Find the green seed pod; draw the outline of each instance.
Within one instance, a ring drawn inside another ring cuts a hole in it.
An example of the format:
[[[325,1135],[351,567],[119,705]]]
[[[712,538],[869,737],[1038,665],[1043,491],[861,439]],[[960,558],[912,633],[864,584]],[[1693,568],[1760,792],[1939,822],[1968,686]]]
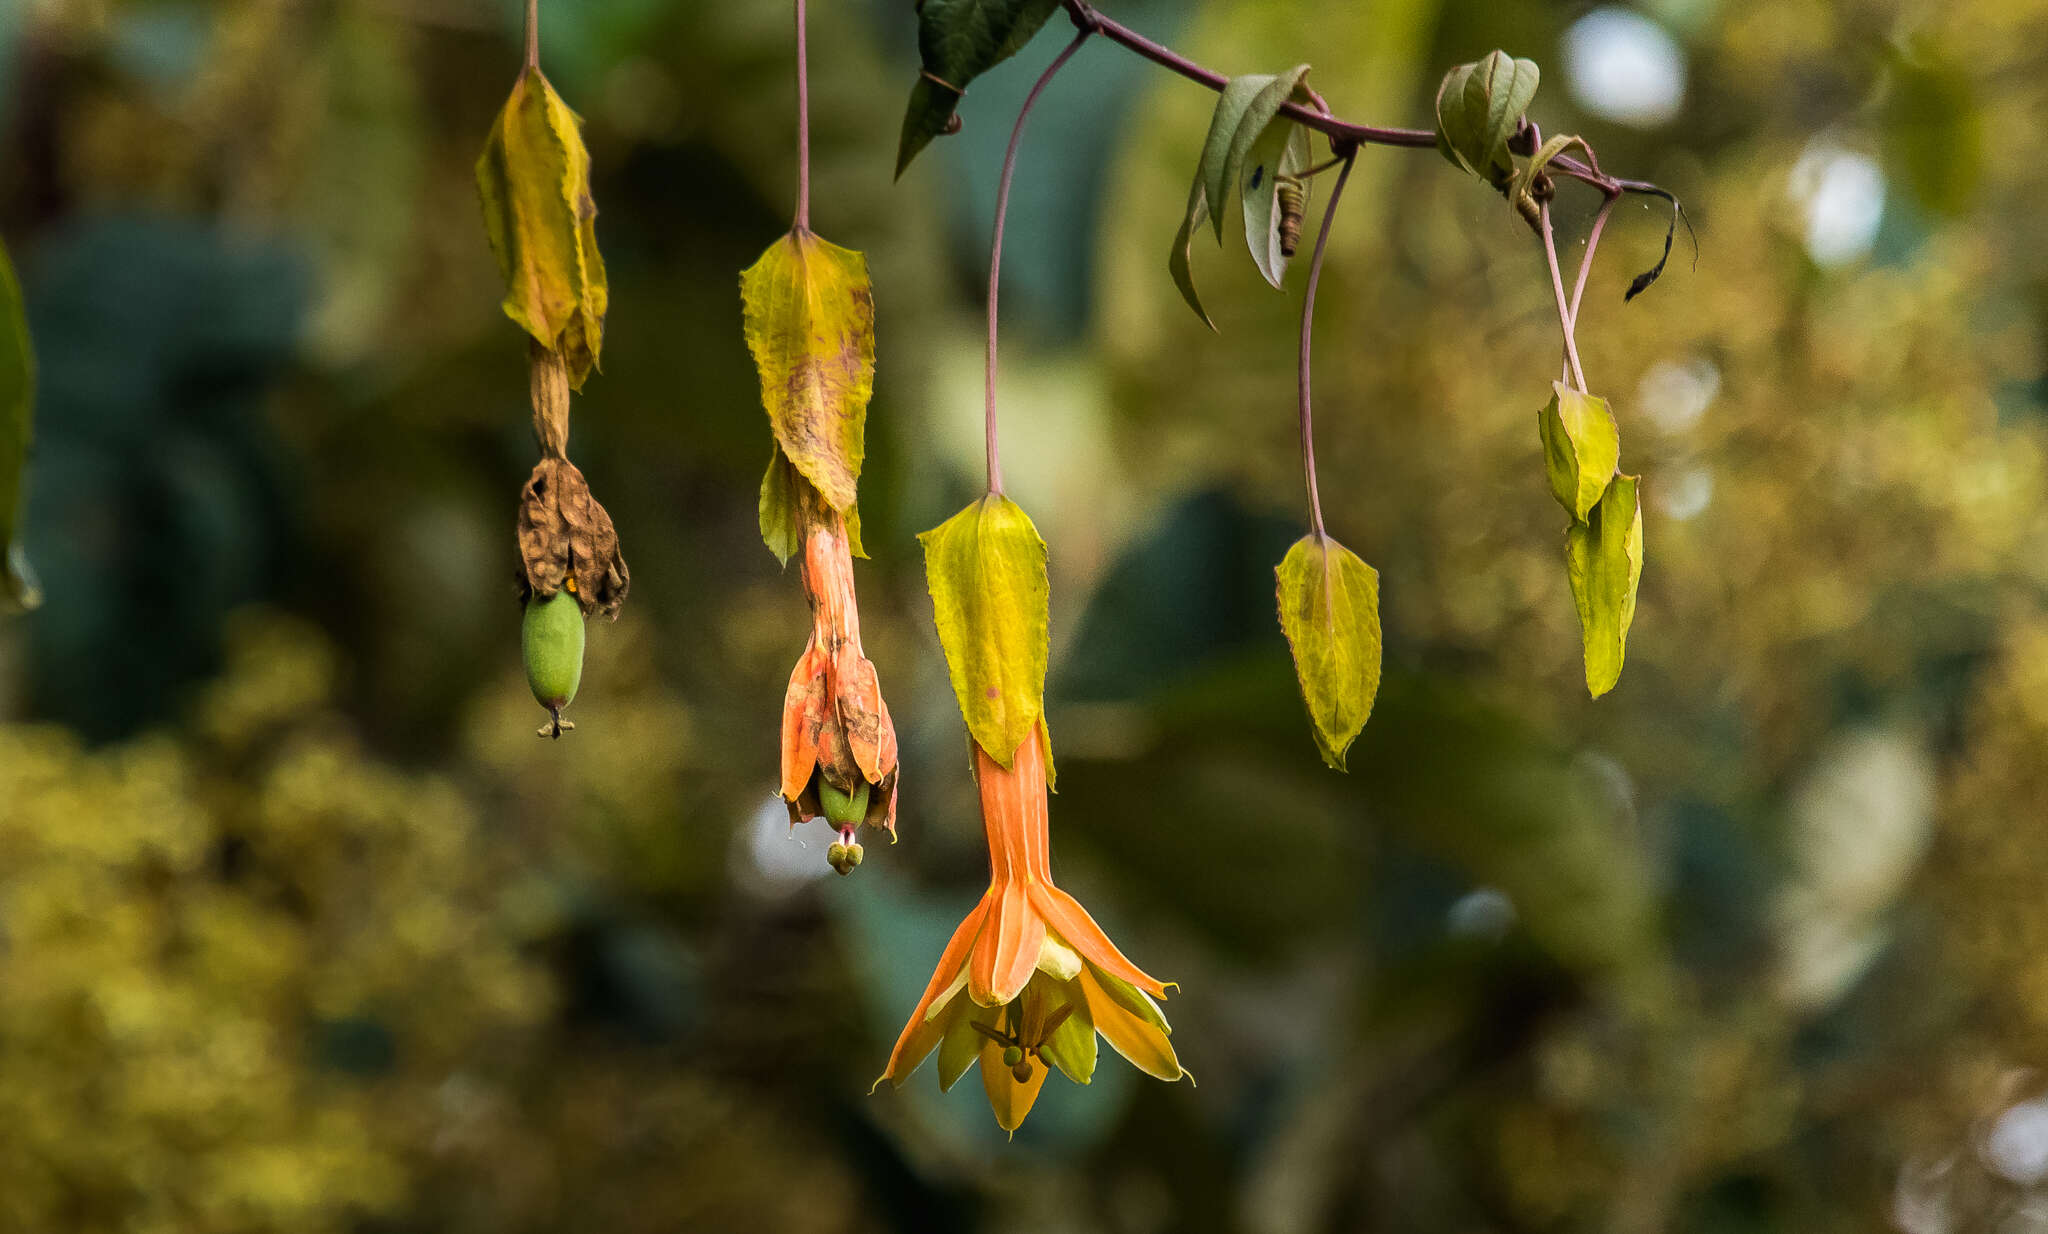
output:
[[[852,794],[843,793],[821,774],[817,780],[819,798],[826,818],[834,827],[851,827],[861,823],[866,813],[870,796],[870,785],[864,780],[859,780]]]
[[[533,596],[527,603],[523,623],[523,645],[525,666],[530,687],[537,701],[552,712],[558,712],[573,700],[580,684],[585,643],[585,626],[582,610],[575,596],[565,591],[546,597]]]
[[[1016,1046],[1009,1046],[1002,1053],[1003,1064],[1007,1067],[1015,1068],[1023,1059],[1023,1050]]]

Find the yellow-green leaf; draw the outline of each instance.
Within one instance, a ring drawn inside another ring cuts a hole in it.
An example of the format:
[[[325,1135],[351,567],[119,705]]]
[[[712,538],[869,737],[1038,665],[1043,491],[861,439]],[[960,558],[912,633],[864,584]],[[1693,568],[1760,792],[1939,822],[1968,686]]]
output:
[[[990,494],[919,537],[925,551],[928,585],[953,687],[972,739],[1006,768],[1041,716],[1048,655],[1049,625],[1045,544],[1022,509],[1002,495]]]
[[[1622,670],[1628,633],[1632,623],[1643,562],[1642,526],[1638,476],[1616,475],[1587,521],[1573,523],[1567,534],[1567,557],[1569,578],[1582,628],[1586,678],[1590,694],[1596,698],[1613,688]]]
[[[1618,467],[1619,451],[1618,428],[1607,401],[1553,381],[1553,397],[1539,413],[1539,429],[1549,481],[1554,496],[1575,522],[1585,520],[1606,490]]]
[[[762,397],[778,445],[798,471],[842,514],[852,511],[864,453],[864,418],[872,390],[874,358],[873,298],[863,254],[834,245],[799,227],[774,244],[741,277],[746,339],[760,374]]]
[[[772,447],[771,459],[761,485],[758,508],[761,533],[766,544],[783,566],[802,549],[802,513],[799,487],[803,482],[777,444]]]
[[[25,466],[32,435],[34,365],[21,292],[4,245],[0,243],[0,611],[33,609],[39,605],[42,594],[18,542],[25,491]]]
[[[1344,546],[1325,536],[1311,534],[1294,543],[1276,572],[1280,621],[1289,642],[1318,748],[1330,767],[1343,771],[1345,752],[1370,717],[1380,680],[1382,643],[1378,611],[1378,577],[1376,571]]]
[[[595,205],[589,188],[589,157],[580,133],[580,122],[536,67],[521,74],[498,117],[475,168],[488,236],[507,288],[502,310],[542,345],[562,353],[573,386],[580,389],[589,372],[598,366],[609,291],[594,234]]]

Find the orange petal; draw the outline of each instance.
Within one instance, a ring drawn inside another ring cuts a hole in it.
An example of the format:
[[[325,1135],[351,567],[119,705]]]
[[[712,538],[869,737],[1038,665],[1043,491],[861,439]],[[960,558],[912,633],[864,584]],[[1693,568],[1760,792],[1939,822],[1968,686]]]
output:
[[[1013,1135],[1033,1106],[1048,1074],[1048,1067],[1041,1063],[1033,1063],[1030,1080],[1020,1084],[1002,1060],[1003,1047],[994,1041],[984,1039],[980,1059],[980,1068],[988,1100],[1000,1126]]]
[[[923,1060],[943,1035],[945,1015],[928,1017],[932,1002],[952,984],[981,930],[991,902],[986,896],[956,929],[945,949],[930,981],[895,1045],[882,1078],[899,1087]]]
[[[877,764],[884,776],[895,770],[898,764],[898,745],[893,723],[885,701],[878,691],[876,697],[880,720],[877,754]]]
[[[1129,982],[1155,997],[1166,997],[1166,985],[1139,968],[1119,950],[1076,899],[1056,887],[1040,883],[1029,887],[1033,904],[1053,930],[1085,959],[1111,974]]]
[[[991,891],[995,897],[988,925],[976,944],[970,964],[968,991],[974,1001],[984,1006],[999,1006],[1009,1003],[1024,989],[1036,967],[1047,929],[1044,919],[1034,909],[1022,886],[1005,885]]]
[[[1168,1081],[1177,1080],[1185,1074],[1163,1028],[1135,1014],[1110,995],[1097,980],[1093,971],[1084,970],[1078,979],[1096,1029],[1124,1058],[1149,1075]]]
[[[781,744],[781,794],[786,801],[796,801],[808,786],[815,768],[818,732],[822,718],[824,658],[813,639],[796,664],[787,689],[782,719]]]
[[[890,768],[882,762],[882,732],[886,720],[876,671],[872,663],[861,654],[856,643],[840,647],[833,670],[835,694],[833,701],[850,750],[863,777],[871,783],[880,782]],[[891,732],[889,744],[893,755],[893,736]]]

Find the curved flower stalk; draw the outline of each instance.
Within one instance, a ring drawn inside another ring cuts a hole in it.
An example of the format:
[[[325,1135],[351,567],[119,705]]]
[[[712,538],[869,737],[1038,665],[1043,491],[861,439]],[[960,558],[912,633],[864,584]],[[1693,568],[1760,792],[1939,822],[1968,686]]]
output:
[[[898,744],[874,666],[862,652],[851,562],[852,545],[846,518],[814,499],[806,512],[800,572],[813,617],[813,631],[788,685],[782,724],[780,790],[795,825],[823,815],[840,833],[827,858],[843,876],[861,863],[862,849],[855,839],[860,824],[888,830],[893,843],[897,798]]]
[[[1006,769],[975,743],[975,769],[990,855],[991,887],[953,934],[880,1079],[899,1088],[936,1047],[941,1088],[946,1091],[978,1060],[985,1089],[999,1125],[1013,1134],[1035,1103],[1050,1065],[1076,1083],[1089,1084],[1096,1063],[1098,1033],[1135,1067],[1168,1082],[1186,1076],[1169,1041],[1170,1028],[1154,999],[1166,997],[1168,985],[1142,971],[1119,950],[1076,899],[1054,886],[1049,873],[1046,763],[1042,725],[1035,725]]]

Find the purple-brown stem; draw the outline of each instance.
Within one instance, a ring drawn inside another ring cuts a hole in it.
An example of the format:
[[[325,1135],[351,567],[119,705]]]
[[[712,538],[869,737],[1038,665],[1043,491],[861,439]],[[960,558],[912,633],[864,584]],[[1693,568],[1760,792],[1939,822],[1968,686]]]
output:
[[[1082,30],[1097,33],[1155,63],[1212,90],[1221,91],[1230,79],[1157,43],[1099,12],[1086,0],[1062,0],[1071,20]],[[1410,148],[1434,148],[1438,140],[1432,130],[1364,125],[1344,120],[1332,114],[1290,101],[1283,104],[1279,112],[1307,128],[1325,134],[1335,146],[1370,144]],[[1663,190],[1648,182],[1614,177],[1577,159],[1560,155],[1549,164],[1565,175],[1611,193],[1646,193],[1668,197]]]
[[[1325,527],[1320,504],[1314,448],[1311,390],[1311,355],[1313,315],[1320,274],[1337,208],[1355,161],[1356,147],[1348,150],[1325,210],[1309,269],[1303,303],[1298,372],[1298,393],[1301,445],[1311,527],[1319,542],[1325,538]]]
[[[1573,314],[1564,290],[1550,214],[1549,203],[1545,201],[1539,204],[1540,231],[1564,341],[1565,356],[1570,375],[1579,390],[1586,391],[1586,385],[1575,342]]]
[[[1582,296],[1597,247],[1606,223],[1621,195],[1618,191],[1607,195],[1590,229],[1570,300],[1570,316],[1574,332],[1578,321]]]
[[[807,33],[807,0],[795,0],[797,98],[798,102],[798,170],[797,197],[794,225],[797,230],[808,230],[810,219],[810,126],[808,96]]]
[[[987,336],[985,402],[985,437],[988,492],[996,495],[1002,492],[997,413],[998,346],[998,297],[1003,239],[1007,210],[1020,142],[1029,115],[1044,88],[1094,31],[1084,24],[1071,42],[1041,74],[1027,96],[1016,119],[1004,159],[995,208],[987,296]]]

